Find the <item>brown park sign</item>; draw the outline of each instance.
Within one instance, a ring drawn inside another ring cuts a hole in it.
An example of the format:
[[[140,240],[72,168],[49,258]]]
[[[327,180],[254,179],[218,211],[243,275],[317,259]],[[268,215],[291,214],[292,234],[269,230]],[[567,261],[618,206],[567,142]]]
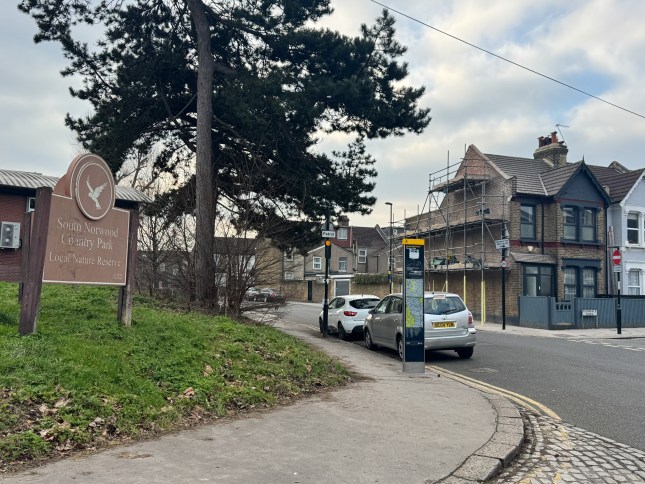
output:
[[[115,194],[115,185],[111,171],[103,159],[93,154],[83,154],[73,160],[66,175],[59,180],[52,193],[50,214],[48,223],[43,282],[119,285],[126,285],[129,230],[129,211],[114,208]]]

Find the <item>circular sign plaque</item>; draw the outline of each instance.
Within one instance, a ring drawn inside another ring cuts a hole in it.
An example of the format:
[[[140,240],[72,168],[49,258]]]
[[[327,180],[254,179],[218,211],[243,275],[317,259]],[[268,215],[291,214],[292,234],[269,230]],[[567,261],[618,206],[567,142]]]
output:
[[[115,188],[113,176],[109,168],[103,159],[95,155],[89,154],[81,157],[73,170],[71,184],[76,202],[81,212],[87,217],[92,220],[100,220],[113,208],[115,197]]]

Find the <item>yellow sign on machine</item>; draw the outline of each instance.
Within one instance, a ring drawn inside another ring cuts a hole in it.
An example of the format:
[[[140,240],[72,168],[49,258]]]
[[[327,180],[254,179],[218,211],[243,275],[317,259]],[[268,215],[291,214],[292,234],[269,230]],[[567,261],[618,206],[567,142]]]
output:
[[[419,245],[423,246],[424,244],[424,240],[422,239],[415,239],[406,238],[402,239],[402,244],[405,245]]]

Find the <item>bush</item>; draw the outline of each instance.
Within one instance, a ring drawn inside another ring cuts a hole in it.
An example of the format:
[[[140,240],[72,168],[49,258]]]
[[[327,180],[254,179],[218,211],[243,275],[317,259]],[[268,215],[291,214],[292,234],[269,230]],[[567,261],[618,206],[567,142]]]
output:
[[[353,283],[357,285],[369,285],[388,284],[389,282],[387,273],[382,273],[380,274],[355,274],[353,279]],[[398,274],[393,274],[393,282],[396,284],[401,284],[403,278]]]

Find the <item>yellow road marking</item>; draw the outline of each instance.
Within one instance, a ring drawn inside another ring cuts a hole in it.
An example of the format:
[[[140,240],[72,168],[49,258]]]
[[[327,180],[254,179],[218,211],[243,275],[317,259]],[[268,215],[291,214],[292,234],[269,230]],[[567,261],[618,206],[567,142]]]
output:
[[[526,408],[543,413],[558,421],[562,419],[554,412],[546,406],[538,402],[523,395],[498,387],[489,384],[439,367],[431,365],[426,365],[427,368],[433,371],[444,373],[453,379],[469,386],[490,391],[504,396]]]

